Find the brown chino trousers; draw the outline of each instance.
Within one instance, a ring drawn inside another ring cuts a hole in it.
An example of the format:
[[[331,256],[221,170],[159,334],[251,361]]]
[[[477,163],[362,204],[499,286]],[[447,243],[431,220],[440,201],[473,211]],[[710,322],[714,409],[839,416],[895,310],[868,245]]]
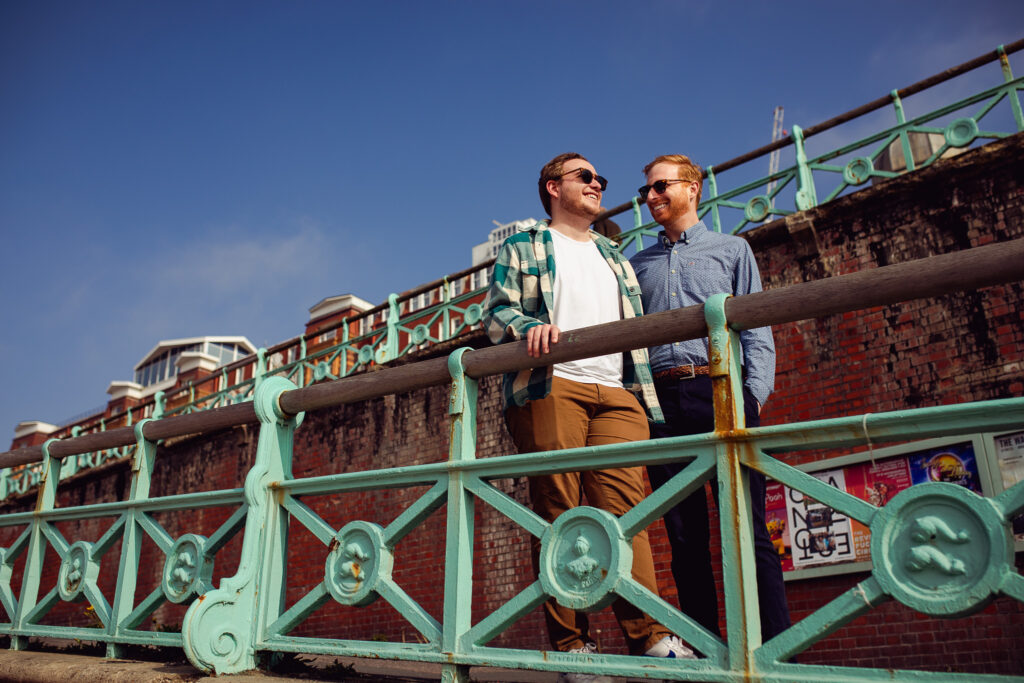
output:
[[[510,406],[505,415],[509,431],[520,453],[546,451],[645,440],[649,438],[648,421],[636,397],[624,389],[577,382],[553,376],[551,393],[543,399],[528,402],[525,406]],[[564,511],[581,505],[584,492],[589,505],[622,516],[645,497],[642,467],[632,467],[534,476],[529,478],[533,510],[550,523]],[[560,605],[550,597],[544,607],[551,646],[560,651],[578,648],[591,641],[587,615]],[[620,598],[613,601],[612,608],[622,630],[631,654],[639,656],[669,633],[667,629],[627,601]],[[642,531],[633,538],[633,577],[644,586],[658,595],[652,556],[647,531]],[[540,540],[535,538],[532,552],[535,572],[539,571]]]

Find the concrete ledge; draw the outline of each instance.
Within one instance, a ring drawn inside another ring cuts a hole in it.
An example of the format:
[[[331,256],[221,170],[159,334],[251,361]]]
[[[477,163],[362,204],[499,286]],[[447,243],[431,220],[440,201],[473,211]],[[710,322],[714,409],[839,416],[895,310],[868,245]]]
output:
[[[257,671],[218,677],[203,674],[187,663],[151,662],[48,652],[0,650],[0,681],[14,683],[279,683],[290,681],[375,681],[395,683],[417,683],[441,680],[441,666],[435,664],[345,657],[315,656],[304,657],[310,664],[311,672],[295,676]],[[471,681],[505,683],[555,683],[557,673],[505,669],[473,668],[470,675]],[[351,667],[351,674],[331,673],[328,668],[336,662]]]

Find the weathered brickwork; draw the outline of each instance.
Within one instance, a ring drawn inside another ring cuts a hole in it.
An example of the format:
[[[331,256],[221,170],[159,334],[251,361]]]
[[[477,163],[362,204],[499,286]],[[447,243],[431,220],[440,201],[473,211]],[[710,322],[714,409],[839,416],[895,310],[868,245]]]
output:
[[[1022,284],[1014,284],[780,326],[774,329],[779,355],[777,387],[763,414],[767,424],[1015,396],[1024,394],[1024,326],[1021,319]],[[771,224],[748,234],[768,289],[1020,237],[1024,234],[1023,138],[1019,137],[974,151]],[[922,617],[892,602],[882,605],[800,656],[803,663],[1014,673],[1024,672],[1024,607],[1002,598],[972,617],[947,621]],[[444,461],[448,448],[447,388],[438,387],[309,414],[296,433],[293,471],[299,478]],[[252,426],[160,446],[152,496],[240,487],[254,457],[258,432]],[[527,534],[484,504],[477,504],[473,622],[502,605],[533,580]],[[442,604],[446,507],[440,509],[396,547],[395,578],[405,591],[440,621]],[[363,609],[328,603],[297,628],[295,634],[360,639],[417,640],[417,633],[382,599]],[[308,498],[304,501],[336,529],[355,518],[387,524],[426,489],[377,490]],[[294,521],[290,528],[288,606],[322,581],[327,548]],[[113,463],[61,487],[59,506],[124,499],[131,481],[125,463]],[[501,416],[500,377],[480,381],[478,458],[513,453]],[[865,578],[865,573],[790,582],[787,593],[794,618],[804,617]],[[160,514],[158,519],[173,537],[188,532],[211,534],[233,511],[219,508]],[[493,644],[545,649],[544,624],[535,610]],[[660,522],[650,529],[663,596],[673,602],[676,589],[669,574],[667,544]],[[163,556],[151,542],[144,550],[137,602],[157,587]],[[623,651],[622,639],[608,609],[591,621],[604,649]],[[216,556],[215,581],[235,573],[241,545],[241,533]],[[67,538],[95,540],[107,529],[110,520],[60,525]],[[58,606],[46,622],[89,624],[83,603]],[[165,605],[155,613],[152,628],[179,625],[185,608]],[[103,588],[111,596],[119,546],[115,546],[104,561]],[[527,503],[524,479],[499,483],[512,498]],[[834,452],[802,453],[790,463],[835,456]],[[51,563],[41,594],[54,585],[56,564]],[[0,543],[8,545],[18,530],[0,530]],[[32,509],[28,497],[7,507]],[[471,343],[486,343],[476,334]]]

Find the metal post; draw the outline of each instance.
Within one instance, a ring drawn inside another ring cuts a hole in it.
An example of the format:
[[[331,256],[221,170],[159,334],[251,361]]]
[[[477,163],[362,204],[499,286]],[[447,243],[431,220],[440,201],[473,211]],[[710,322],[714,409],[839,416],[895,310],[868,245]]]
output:
[[[47,524],[39,514],[53,510],[60,475],[61,461],[50,454],[50,449],[57,439],[49,439],[42,445],[43,455],[41,480],[38,490],[34,517],[31,523],[29,542],[23,575],[22,586],[15,613],[12,618],[11,650],[27,650],[29,636],[20,634],[30,625],[29,616],[36,610],[45,554],[47,545],[44,528]]]
[[[447,517],[444,611],[442,638],[442,651],[449,655],[459,655],[464,649],[463,637],[471,628],[473,527],[474,513],[473,497],[466,489],[462,471],[452,470],[449,475]],[[448,357],[448,368],[452,378],[449,413],[452,417],[449,462],[459,462],[475,459],[476,430],[476,414],[478,387],[477,381],[466,376],[462,364],[462,356],[470,349],[460,348]],[[469,666],[456,664],[444,664],[442,680],[448,683],[469,682]]]
[[[916,167],[916,163],[914,159],[908,133],[905,129],[901,129],[899,133],[904,159],[906,171],[913,171]],[[903,108],[902,101],[897,90],[893,89],[891,93],[892,100],[896,115],[898,125],[903,126],[906,122],[905,113]]]
[[[112,640],[135,625],[123,623],[133,612],[142,541],[146,534],[138,523],[139,516],[146,514],[133,507],[125,512],[125,516],[117,584],[112,608],[106,631],[111,640],[107,643],[106,658],[120,658],[123,654],[123,646]],[[136,424],[134,429],[137,441],[132,463],[132,476],[129,501],[148,500],[157,445],[143,436],[144,426],[153,419],[145,419]]]
[[[217,674],[236,673],[254,668],[257,662],[257,648],[268,628],[283,612],[287,541],[288,515],[277,502],[271,485],[291,476],[293,433],[304,415],[289,416],[280,408],[279,399],[283,392],[295,389],[295,385],[282,377],[268,377],[256,389],[253,405],[261,424],[256,459],[245,480],[244,499],[248,507],[242,549],[237,574],[221,581],[219,588],[207,592],[202,599],[192,603],[185,615],[182,627],[183,647],[191,663],[199,669]]]
[[[384,345],[378,349],[376,360],[379,363],[383,363],[393,360],[399,356],[399,334],[400,308],[398,302],[398,295],[393,293],[388,296],[389,309],[386,323],[387,327],[387,332]]]
[[[713,166],[709,165],[706,170],[709,195],[704,201],[711,201],[712,227],[715,232],[722,233],[719,207],[716,200],[718,195],[716,178],[714,173]]]
[[[1018,131],[1024,131],[1024,113],[1022,109],[1019,96],[1016,87],[1010,88],[1007,93],[1014,116]],[[997,50],[1003,75],[1006,82],[1011,82],[1013,78],[1011,67],[1008,60],[1004,45],[999,45]]]
[[[726,440],[717,446],[717,481],[719,496],[728,654],[731,669],[751,672],[754,665],[752,653],[760,644],[760,622],[753,548],[751,505],[747,469],[740,465],[741,449],[750,447]],[[715,294],[706,301],[704,309],[709,332],[709,366],[713,392],[716,435],[721,436],[745,429],[745,422],[740,361],[741,351],[738,334],[729,327],[725,312],[725,302],[731,295]]]
[[[798,172],[798,188],[795,199],[797,210],[806,210],[818,205],[813,177],[804,148],[804,137],[803,128],[794,124],[791,135],[795,146],[795,153]]]
[[[58,471],[60,472],[60,478],[65,479],[70,477],[77,473],[79,468],[79,458],[81,454],[75,455],[61,460],[61,466]],[[78,438],[81,434],[81,426],[76,425],[71,428],[71,438]]]
[[[438,338],[442,341],[448,340],[451,334],[450,317],[450,304],[451,298],[450,283],[446,276],[443,281],[442,290],[443,312],[442,318],[443,322],[443,328]]]
[[[266,349],[261,347],[262,348],[257,349],[257,361],[253,376],[254,380],[254,390],[259,387],[267,374]]]

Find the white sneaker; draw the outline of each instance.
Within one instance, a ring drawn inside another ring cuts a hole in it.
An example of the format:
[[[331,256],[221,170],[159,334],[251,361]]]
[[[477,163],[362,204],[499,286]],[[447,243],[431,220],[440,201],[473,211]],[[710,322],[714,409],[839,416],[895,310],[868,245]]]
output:
[[[696,659],[694,652],[684,644],[678,636],[672,635],[668,635],[663,638],[644,653],[645,656],[665,658]]]
[[[558,683],[613,683],[613,678],[604,675],[577,673],[561,673],[558,679]],[[598,649],[595,643],[591,642],[579,648],[571,649],[567,653],[582,654],[594,654],[598,653]]]

